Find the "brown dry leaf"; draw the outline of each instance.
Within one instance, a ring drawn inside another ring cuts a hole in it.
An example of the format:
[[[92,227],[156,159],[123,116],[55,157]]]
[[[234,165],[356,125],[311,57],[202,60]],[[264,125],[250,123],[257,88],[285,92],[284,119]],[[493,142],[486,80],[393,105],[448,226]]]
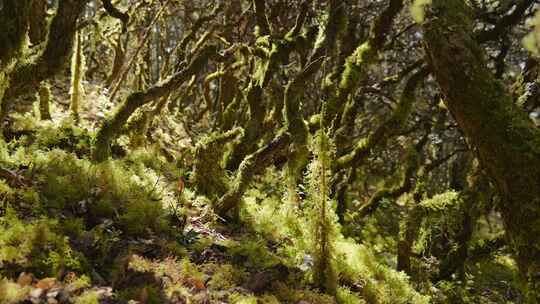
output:
[[[22,272],[19,276],[17,282],[20,286],[24,287],[25,286],[31,285],[34,277],[33,274],[30,273],[28,274],[24,272]]]
[[[56,283],[56,278],[45,278],[37,282],[35,287],[38,288],[45,290],[47,290],[53,287]]]
[[[179,194],[182,194],[184,190],[185,186],[185,184],[182,178],[179,178],[177,190],[178,190]]]
[[[187,278],[187,283],[193,286],[195,289],[200,290],[206,289],[205,285],[203,281],[197,278],[189,278],[188,280]]]

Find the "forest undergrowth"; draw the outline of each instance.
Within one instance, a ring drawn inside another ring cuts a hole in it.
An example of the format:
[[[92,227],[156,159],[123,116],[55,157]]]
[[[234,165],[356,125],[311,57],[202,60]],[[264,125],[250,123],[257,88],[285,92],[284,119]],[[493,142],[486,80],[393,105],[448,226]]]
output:
[[[224,219],[214,213],[212,200],[198,193],[192,181],[195,146],[177,147],[180,157],[170,162],[166,146],[174,146],[171,136],[163,133],[157,144],[135,148],[129,136],[122,137],[113,149],[114,159],[98,164],[91,162],[91,144],[95,130],[90,123],[101,109],[95,107],[81,112],[84,123],[76,124],[69,115],[53,110],[53,120],[39,120],[37,111],[15,116],[10,141],[1,140],[0,149],[1,174],[0,193],[2,211],[0,226],[1,304],[27,301],[37,303],[127,303],[279,303],[452,303],[452,298],[470,297],[496,303],[501,299],[518,296],[514,278],[515,265],[504,252],[488,265],[477,265],[485,292],[458,281],[433,286],[427,279],[412,283],[403,272],[396,272],[396,219],[403,205],[386,204],[359,230],[352,224],[339,225],[335,210],[335,202],[329,195],[330,176],[327,168],[333,161],[332,146],[327,135],[321,130],[310,139],[311,160],[302,184],[305,190],[292,194],[298,200],[291,201],[282,171],[271,167],[254,182],[242,199],[236,219]],[[432,223],[425,223],[424,232],[417,246],[443,231],[430,231],[431,225],[446,227],[444,216]],[[454,192],[434,202],[435,210],[447,212],[446,206],[457,200]],[[182,128],[172,118],[161,123],[160,127],[170,133]],[[431,262],[427,256],[418,271],[429,277]],[[354,212],[345,216],[353,220]],[[509,282],[497,287],[496,282]],[[423,252],[426,248],[417,248],[416,252]]]
[[[461,0],[225,0],[60,0],[1,0],[0,5],[0,304],[106,304],[111,303],[238,304],[499,304],[535,304],[540,302],[540,17],[537,1]]]

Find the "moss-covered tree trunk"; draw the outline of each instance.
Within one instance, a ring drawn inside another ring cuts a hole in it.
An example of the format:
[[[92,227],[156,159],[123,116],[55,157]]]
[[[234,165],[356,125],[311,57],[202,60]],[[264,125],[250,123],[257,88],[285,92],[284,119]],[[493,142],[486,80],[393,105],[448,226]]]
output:
[[[53,76],[65,66],[71,52],[78,18],[89,0],[64,0],[59,2],[57,11],[50,24],[48,37],[44,47],[35,57],[27,61],[18,61],[8,75],[4,75],[0,63],[0,99],[1,103],[0,114],[0,121],[3,121],[8,113],[15,98],[27,89],[37,87],[41,82]],[[24,16],[29,11],[22,8],[19,3],[24,3],[32,1],[8,1],[14,8],[5,5],[0,14],[7,14],[0,17],[0,33],[7,28],[1,25],[6,21],[14,31],[7,30],[5,34],[0,34],[0,46],[5,41],[10,41],[9,45],[20,44],[19,48],[22,48],[28,31],[28,17],[24,22],[12,16]],[[0,51],[0,61],[4,62],[13,57],[13,48],[6,48],[9,52]],[[18,38],[13,33],[24,36]],[[20,23],[25,26],[20,27]],[[13,11],[16,6],[17,10]]]
[[[79,114],[80,104],[83,92],[82,82],[84,75],[84,58],[82,42],[82,35],[79,31],[75,36],[74,43],[75,45],[72,56],[71,71],[71,77],[70,100],[70,108],[71,114],[76,123],[79,121]]]
[[[437,81],[445,96],[445,103],[472,145],[477,148],[479,159],[493,179],[502,198],[500,207],[510,243],[514,250],[521,276],[527,288],[528,303],[538,303],[540,299],[540,131],[514,103],[510,94],[487,67],[483,52],[472,36],[473,24],[469,9],[463,0],[433,0],[428,12],[424,26],[426,49]]]
[[[39,107],[40,119],[43,120],[51,120],[52,118],[50,112],[51,92],[50,87],[48,83],[44,82],[39,88],[38,92],[39,98]]]
[[[15,64],[15,59],[23,51],[26,39],[26,35],[29,25],[29,16],[31,1],[25,0],[7,0],[2,2],[2,6],[0,9],[0,103],[1,105],[5,92],[10,84],[10,76]]]
[[[32,18],[29,19],[30,23],[28,36],[32,45],[38,45],[45,41],[47,33],[47,13],[48,5],[47,0],[33,0],[32,3]]]
[[[0,9],[0,69],[6,66],[22,49],[22,47],[26,39],[26,34],[29,27],[29,14],[32,1],[26,0],[4,0]]]

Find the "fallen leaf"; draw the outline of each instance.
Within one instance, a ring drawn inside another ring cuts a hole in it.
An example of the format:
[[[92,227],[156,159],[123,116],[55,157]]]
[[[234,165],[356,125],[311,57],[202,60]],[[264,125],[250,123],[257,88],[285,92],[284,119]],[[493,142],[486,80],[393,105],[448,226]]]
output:
[[[45,278],[37,282],[35,287],[45,290],[47,290],[53,287],[56,283],[56,278]]]
[[[185,281],[189,284],[192,285],[195,289],[200,290],[206,289],[204,282],[202,280],[195,278],[189,278]]]
[[[31,284],[33,280],[33,274],[28,274],[24,272],[22,272],[19,276],[19,277],[17,281],[18,284],[23,287],[26,286],[31,285]]]

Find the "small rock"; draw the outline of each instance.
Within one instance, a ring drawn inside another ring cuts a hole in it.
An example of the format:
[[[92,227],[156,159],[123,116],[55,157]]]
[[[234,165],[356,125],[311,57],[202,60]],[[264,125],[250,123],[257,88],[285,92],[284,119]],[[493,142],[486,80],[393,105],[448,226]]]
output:
[[[53,291],[50,291],[46,294],[47,298],[55,298],[57,297],[59,293],[59,289],[57,289]]]
[[[31,298],[40,298],[44,291],[44,290],[40,288],[36,288],[32,290],[29,294]]]

